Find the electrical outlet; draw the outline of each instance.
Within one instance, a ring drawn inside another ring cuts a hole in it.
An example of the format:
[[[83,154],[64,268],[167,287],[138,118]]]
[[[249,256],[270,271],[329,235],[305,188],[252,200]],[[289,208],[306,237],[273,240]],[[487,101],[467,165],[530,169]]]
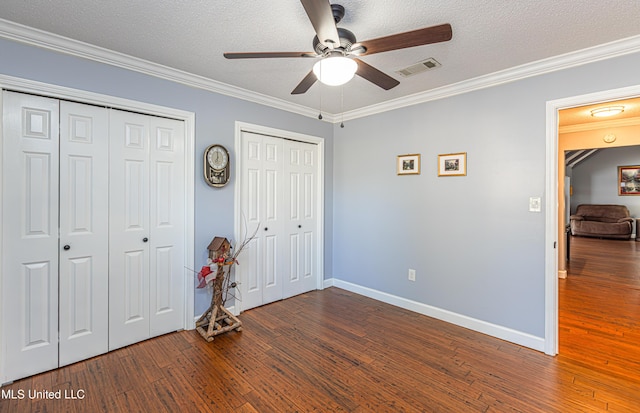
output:
[[[416,279],[416,270],[412,269],[409,269],[408,272],[408,280],[413,281],[417,280]]]

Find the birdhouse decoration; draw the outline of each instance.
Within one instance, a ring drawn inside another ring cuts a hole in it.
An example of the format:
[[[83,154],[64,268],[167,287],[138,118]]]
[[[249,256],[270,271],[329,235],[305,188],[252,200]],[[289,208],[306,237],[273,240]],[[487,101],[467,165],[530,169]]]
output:
[[[197,274],[199,283],[197,288],[204,288],[215,280],[218,272],[222,271],[221,267],[228,264],[231,246],[230,242],[225,237],[215,237],[208,246],[209,258],[207,265],[202,267],[202,268]],[[218,271],[216,271],[216,264],[218,267]]]
[[[229,252],[231,248],[231,244],[226,238],[222,237],[214,237],[210,243],[208,247],[209,253],[209,259],[214,263],[224,263],[229,256]]]

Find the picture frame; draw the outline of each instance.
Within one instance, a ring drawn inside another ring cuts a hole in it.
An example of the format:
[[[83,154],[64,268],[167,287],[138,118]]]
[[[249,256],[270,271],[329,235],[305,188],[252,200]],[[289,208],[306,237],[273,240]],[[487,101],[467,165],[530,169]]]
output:
[[[458,153],[444,154],[438,155],[438,176],[466,176],[467,172],[467,152],[462,152]]]
[[[631,166],[618,166],[618,195],[623,196],[636,195],[640,195],[640,165],[633,165]]]
[[[408,154],[404,155],[397,155],[397,175],[416,175],[420,174],[420,154]]]

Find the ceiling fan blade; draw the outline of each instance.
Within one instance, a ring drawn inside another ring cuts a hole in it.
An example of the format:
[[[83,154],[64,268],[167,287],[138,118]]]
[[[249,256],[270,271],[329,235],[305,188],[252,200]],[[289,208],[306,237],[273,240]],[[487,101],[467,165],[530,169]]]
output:
[[[361,54],[362,56],[377,53],[407,48],[451,40],[452,36],[452,30],[451,25],[447,23],[442,25],[434,26],[374,39],[357,43],[366,47],[366,52]]]
[[[333,14],[329,0],[300,0],[308,16],[320,42],[331,49],[340,45],[340,41]]]
[[[369,81],[386,90],[388,90],[400,84],[400,82],[377,69],[370,65],[356,58],[354,59],[358,65],[358,70],[357,68],[356,74]]]
[[[296,87],[291,93],[293,95],[306,93],[305,92],[316,82],[317,78],[313,71],[310,71],[305,77]]]
[[[287,58],[310,57],[317,57],[318,55],[313,52],[238,52],[236,53],[223,53],[224,57],[228,59],[238,59],[261,58]]]

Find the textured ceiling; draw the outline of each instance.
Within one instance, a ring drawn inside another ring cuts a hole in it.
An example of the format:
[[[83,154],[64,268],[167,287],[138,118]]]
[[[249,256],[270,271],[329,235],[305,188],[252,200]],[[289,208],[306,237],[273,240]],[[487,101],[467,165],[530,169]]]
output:
[[[311,69],[315,59],[225,60],[222,52],[267,51],[312,51],[313,29],[300,2],[295,0],[246,1],[176,0],[0,0],[0,18],[129,55],[309,108],[318,109],[322,97],[322,110],[333,114],[362,108],[405,97],[521,65],[640,34],[640,3],[636,0],[597,1],[593,0],[338,0],[346,9],[346,15],[339,25],[353,31],[360,41],[444,23],[451,23],[454,37],[448,42],[366,56],[361,59],[402,82],[396,88],[385,91],[358,76],[343,88],[315,85],[304,95],[293,96],[289,93]],[[441,63],[442,67],[408,78],[402,78],[394,71],[430,57]]]

